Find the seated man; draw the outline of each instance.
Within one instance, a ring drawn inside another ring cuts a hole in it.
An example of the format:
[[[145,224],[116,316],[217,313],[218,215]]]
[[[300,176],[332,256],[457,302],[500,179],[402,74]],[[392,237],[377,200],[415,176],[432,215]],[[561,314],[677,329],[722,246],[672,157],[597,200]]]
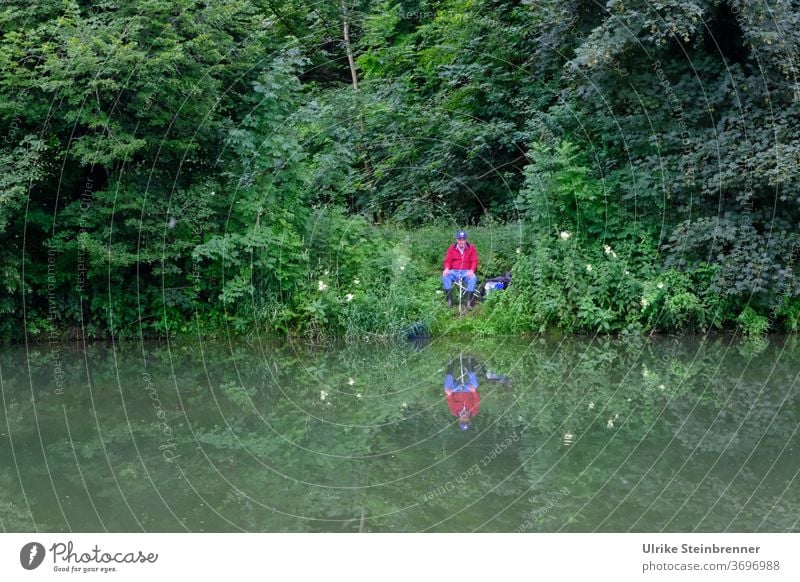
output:
[[[456,243],[448,248],[444,261],[442,277],[443,285],[447,295],[448,306],[452,307],[453,303],[452,290],[453,283],[459,279],[466,279],[467,287],[467,309],[472,309],[472,302],[477,281],[478,254],[475,246],[467,242],[466,231],[460,230],[456,234]]]
[[[454,359],[449,361],[444,383],[447,405],[452,414],[458,417],[460,431],[466,431],[471,427],[471,418],[478,414],[480,406],[480,397],[477,391],[478,385],[478,380],[471,357],[467,355],[465,363],[463,357],[459,358],[461,362],[461,367],[458,377],[454,378],[453,374],[454,368]]]

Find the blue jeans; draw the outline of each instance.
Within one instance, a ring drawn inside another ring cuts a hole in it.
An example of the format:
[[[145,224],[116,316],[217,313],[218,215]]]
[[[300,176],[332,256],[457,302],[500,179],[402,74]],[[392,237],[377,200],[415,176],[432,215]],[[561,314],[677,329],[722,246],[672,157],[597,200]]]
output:
[[[477,275],[470,277],[467,276],[468,270],[451,270],[447,276],[442,275],[442,280],[444,288],[447,292],[451,289],[454,282],[459,279],[467,281],[467,292],[474,292],[477,284]]]
[[[479,384],[476,372],[468,372],[467,384],[461,383],[456,385],[452,374],[448,374],[445,376],[444,387],[446,391],[448,389],[454,392],[469,392],[469,385],[473,386],[477,389]],[[458,379],[463,381],[463,377]]]

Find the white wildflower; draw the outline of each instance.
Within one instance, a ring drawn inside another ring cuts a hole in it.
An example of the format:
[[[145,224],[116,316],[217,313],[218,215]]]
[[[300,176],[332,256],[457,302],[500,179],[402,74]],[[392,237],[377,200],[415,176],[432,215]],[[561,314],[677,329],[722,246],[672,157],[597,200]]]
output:
[[[626,275],[630,275],[630,272],[627,270],[625,270],[624,273]]]
[[[588,405],[589,410],[594,409],[595,405],[593,402],[590,402]]]
[[[566,231],[562,231],[560,234],[560,238],[565,241],[569,239],[571,236],[571,234],[570,233]]]
[[[444,293],[442,290],[438,290],[437,289],[436,294],[440,295]]]
[[[321,390],[320,393],[320,400],[324,401],[326,398],[328,394],[325,390]]]
[[[658,289],[662,289],[664,287],[664,283],[663,282],[659,282],[656,286]]]
[[[615,251],[613,251],[609,245],[604,245],[604,251],[605,253],[613,258],[617,258]]]
[[[660,384],[658,388],[663,391],[664,389],[665,391],[665,386],[664,384]]]
[[[406,409],[408,406],[406,402],[402,402],[401,407],[404,409]]]
[[[354,278],[353,283],[355,285],[359,285],[360,283],[360,282],[359,278]]]
[[[515,251],[517,255],[520,255],[521,253],[522,252],[520,247],[517,247]]]
[[[645,298],[642,298],[640,302],[642,307],[646,307],[649,305],[649,301]]]
[[[591,264],[587,264],[586,266],[586,270],[587,272],[591,272],[593,269]]]
[[[614,422],[612,419],[608,419],[606,427],[609,429],[613,428],[614,426]]]
[[[327,268],[324,272],[324,275],[327,276],[329,275],[329,271]]]
[[[355,396],[357,399],[361,399],[362,398],[362,394],[360,393],[356,393]]]
[[[348,383],[349,386],[353,386],[355,384],[355,380],[353,378],[349,378],[347,383]]]
[[[402,271],[405,269],[405,265],[400,265],[399,270]]]
[[[324,291],[329,287],[321,280],[319,280],[318,283],[318,289],[320,292]]]
[[[347,302],[351,302],[354,298],[354,296],[352,293],[348,293],[346,296],[346,300]]]

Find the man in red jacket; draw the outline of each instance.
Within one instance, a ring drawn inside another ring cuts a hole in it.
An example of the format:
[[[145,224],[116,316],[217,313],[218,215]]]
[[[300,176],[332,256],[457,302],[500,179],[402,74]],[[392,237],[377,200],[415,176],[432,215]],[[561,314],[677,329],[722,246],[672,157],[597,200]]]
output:
[[[466,231],[460,230],[456,234],[456,243],[449,247],[444,260],[442,278],[444,288],[447,293],[448,306],[453,307],[453,284],[457,279],[466,280],[467,286],[467,309],[472,309],[472,302],[477,281],[478,254],[475,246],[467,242]]]
[[[478,414],[480,407],[480,396],[478,392],[478,379],[471,356],[467,356],[466,366],[464,366],[463,356],[459,358],[461,363],[459,377],[454,377],[454,361],[451,357],[448,365],[444,383],[444,388],[448,407],[451,413],[458,418],[460,431],[467,431],[471,425],[471,419]]]

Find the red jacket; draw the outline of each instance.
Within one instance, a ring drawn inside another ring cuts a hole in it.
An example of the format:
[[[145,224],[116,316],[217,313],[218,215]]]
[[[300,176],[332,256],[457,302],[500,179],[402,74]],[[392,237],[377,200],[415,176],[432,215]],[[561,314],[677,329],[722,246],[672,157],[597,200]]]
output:
[[[480,397],[477,390],[474,392],[453,392],[449,395],[446,396],[447,403],[450,410],[453,415],[458,416],[462,409],[465,408],[469,411],[470,418],[478,414],[480,406]]]
[[[463,254],[458,250],[456,242],[448,248],[444,261],[444,268],[454,270],[470,270],[476,273],[478,265],[478,255],[474,244],[466,243]]]

